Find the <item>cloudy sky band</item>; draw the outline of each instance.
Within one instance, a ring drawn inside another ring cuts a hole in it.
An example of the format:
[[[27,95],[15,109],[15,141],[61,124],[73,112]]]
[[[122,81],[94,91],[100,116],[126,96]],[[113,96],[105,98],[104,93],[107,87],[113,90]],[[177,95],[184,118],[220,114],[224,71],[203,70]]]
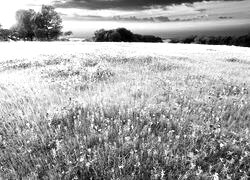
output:
[[[15,22],[15,12],[20,9],[33,9],[36,11],[40,10],[42,4],[46,4],[53,5],[60,14],[63,20],[66,30],[75,27],[71,30],[83,31],[86,29],[81,25],[86,23],[86,26],[93,26],[93,29],[97,28],[94,24],[102,22],[107,28],[110,27],[121,26],[136,27],[134,24],[130,26],[128,23],[139,23],[137,27],[144,27],[142,23],[168,23],[168,25],[161,25],[169,28],[174,27],[183,22],[183,27],[197,26],[197,22],[207,22],[211,24],[223,24],[223,20],[228,24],[238,22],[244,22],[248,24],[250,20],[250,0],[211,0],[207,1],[197,0],[2,0],[0,7],[0,24],[7,28],[12,26]],[[144,24],[144,25],[148,27],[148,25]]]

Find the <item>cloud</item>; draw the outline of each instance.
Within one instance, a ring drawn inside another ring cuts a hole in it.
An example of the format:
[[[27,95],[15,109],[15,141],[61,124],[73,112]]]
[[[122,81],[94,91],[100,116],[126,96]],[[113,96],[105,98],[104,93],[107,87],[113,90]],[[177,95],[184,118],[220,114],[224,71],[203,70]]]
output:
[[[107,17],[103,16],[87,15],[80,15],[76,13],[71,16],[68,16],[62,13],[59,14],[66,17],[64,17],[65,20],[69,20],[92,21],[108,21],[127,22],[156,22],[154,23],[161,22],[168,22],[187,21],[195,21],[207,18],[209,16],[207,15],[203,15],[186,18],[170,18],[166,16],[161,16],[143,17],[144,18],[134,16],[124,17],[119,15],[111,17],[112,16]],[[222,19],[226,18],[225,19],[228,17],[219,17],[218,18]]]
[[[170,20],[167,16],[163,16],[149,17],[144,17],[142,18],[134,16],[124,17],[119,15],[115,16],[107,16],[89,15],[82,15],[75,13],[73,15],[69,16],[68,15],[63,13],[59,13],[64,19],[65,20],[77,20],[90,21],[88,20],[95,21],[115,21],[124,22],[122,21],[129,22],[169,22]]]
[[[113,19],[110,17],[97,16],[93,15],[81,15],[74,13],[76,14],[71,15],[73,16],[64,15],[62,16],[64,20],[68,20],[81,21],[109,21]]]
[[[207,11],[207,9],[203,8],[199,8],[201,9],[196,9],[196,11],[198,11],[202,13]]]
[[[187,18],[179,18],[171,19],[170,21],[176,22],[181,21],[181,22],[188,21],[198,21],[204,19],[205,19],[209,16],[207,15],[200,15],[202,16],[198,16]]]
[[[140,22],[168,22],[170,21],[168,17],[166,16],[149,17],[142,18],[138,18],[134,16],[131,16],[127,18],[125,18],[118,16],[116,16],[112,19],[120,21],[131,21],[131,22],[135,21]]]
[[[118,21],[123,21],[138,22],[169,22],[170,20],[167,16],[163,16],[149,17],[139,18],[135,16],[125,17],[117,16],[115,16],[114,15],[113,20]]]
[[[118,15],[119,16],[114,16],[112,19],[112,20],[117,21],[122,21],[137,22],[154,22],[154,19],[151,17],[147,18],[149,17],[141,18],[139,18],[135,16],[126,17],[122,17]]]
[[[130,10],[137,10],[150,9],[153,7],[163,7],[176,4],[184,4],[188,6],[192,6],[192,3],[197,2],[201,2],[204,0],[55,0],[53,4],[57,7],[66,8],[70,8],[91,9],[95,10],[100,9],[109,9]],[[223,1],[242,1],[240,0],[220,0]],[[215,0],[207,0],[210,1],[217,1]]]
[[[234,17],[228,16],[220,16],[217,18],[222,19],[232,19]]]

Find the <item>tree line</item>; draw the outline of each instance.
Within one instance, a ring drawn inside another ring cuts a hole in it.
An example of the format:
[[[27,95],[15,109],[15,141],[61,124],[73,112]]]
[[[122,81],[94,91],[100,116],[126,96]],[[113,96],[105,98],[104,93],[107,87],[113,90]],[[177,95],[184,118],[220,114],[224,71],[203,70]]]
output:
[[[249,34],[237,37],[227,36],[191,36],[183,38],[177,39],[171,39],[170,43],[177,43],[194,44],[201,44],[218,45],[233,45],[237,46],[250,47],[250,32]]]

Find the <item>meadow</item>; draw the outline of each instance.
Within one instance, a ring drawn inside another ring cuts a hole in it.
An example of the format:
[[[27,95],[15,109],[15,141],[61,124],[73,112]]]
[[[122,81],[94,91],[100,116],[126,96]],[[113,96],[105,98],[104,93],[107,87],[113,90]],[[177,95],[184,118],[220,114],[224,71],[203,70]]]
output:
[[[250,49],[241,47],[186,44],[115,43],[37,42],[0,43],[0,179],[39,179],[46,180],[60,179],[65,180],[72,179],[110,179],[118,180],[140,179],[195,180],[220,179],[245,180],[250,179]]]

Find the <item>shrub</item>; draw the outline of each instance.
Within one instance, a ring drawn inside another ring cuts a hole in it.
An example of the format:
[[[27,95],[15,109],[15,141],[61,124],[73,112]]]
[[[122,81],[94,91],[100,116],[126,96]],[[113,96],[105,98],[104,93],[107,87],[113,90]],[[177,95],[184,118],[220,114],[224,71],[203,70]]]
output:
[[[124,28],[119,28],[115,30],[121,35],[121,41],[126,42],[132,42],[134,37],[134,34],[130,31]]]
[[[124,28],[117,28],[119,29],[108,30],[100,29],[102,30],[97,30],[94,34],[94,41],[99,42],[163,42],[161,38],[160,37],[156,37],[152,35],[146,35],[134,34],[130,31]]]
[[[0,41],[9,41],[10,39],[15,41],[18,40],[16,32],[12,30],[6,29],[1,29],[0,27]]]
[[[186,43],[189,44],[194,42],[194,39],[198,36],[191,36],[189,37],[188,37],[182,41],[182,43]]]

